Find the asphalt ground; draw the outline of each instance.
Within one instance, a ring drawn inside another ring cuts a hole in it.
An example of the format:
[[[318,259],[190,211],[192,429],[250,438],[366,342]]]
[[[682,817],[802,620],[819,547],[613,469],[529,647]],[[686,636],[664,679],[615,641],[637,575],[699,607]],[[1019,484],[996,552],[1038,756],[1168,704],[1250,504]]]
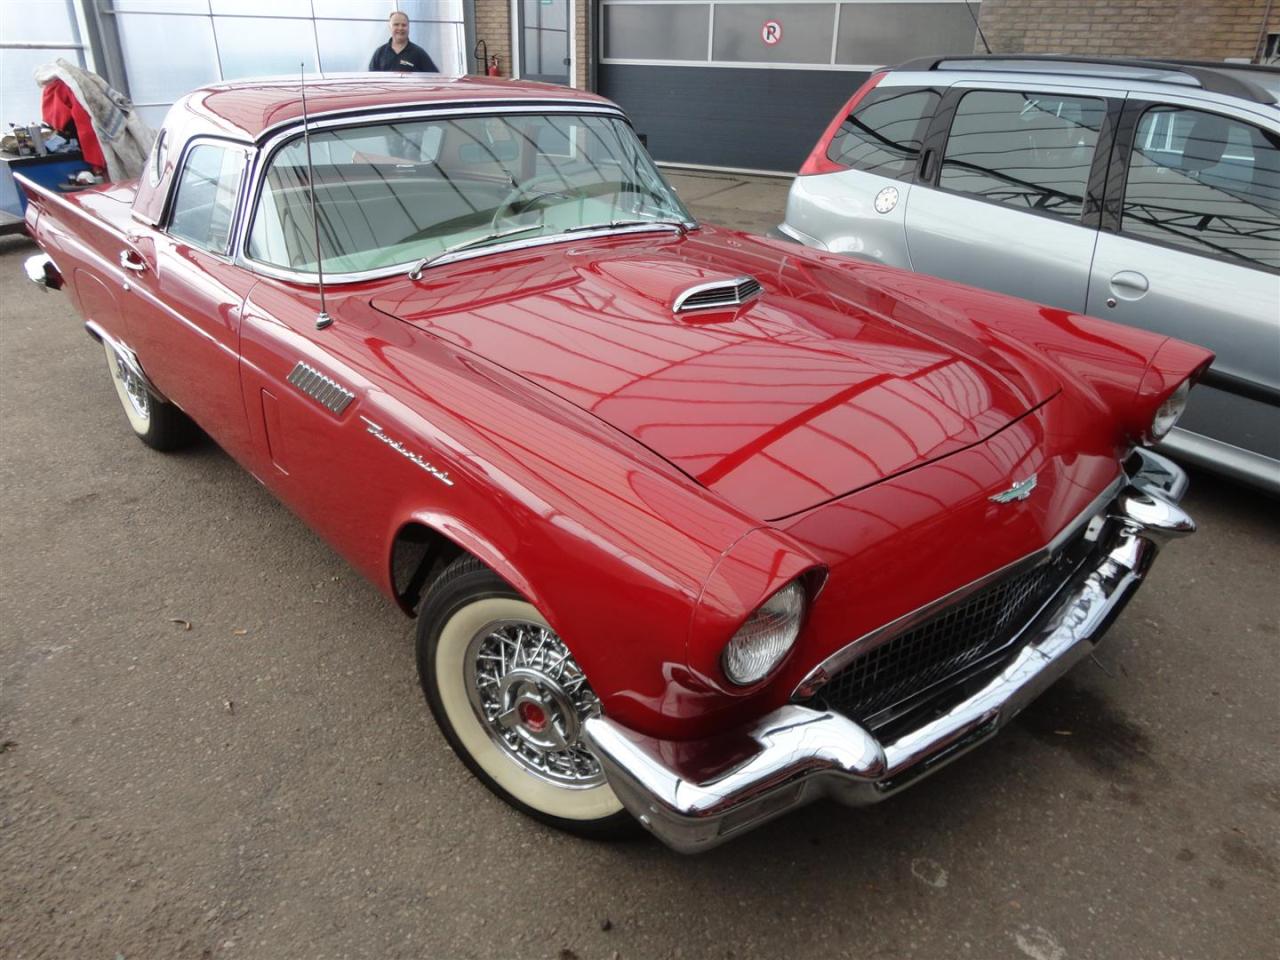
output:
[[[647,839],[610,846],[562,836],[512,812],[467,774],[434,726],[415,679],[411,623],[210,441],[177,455],[154,454],[131,437],[107,376],[102,349],[86,335],[65,294],[43,295],[19,276],[30,242],[0,239],[0,958],[13,958],[773,958],[1009,958],[1015,960],[1274,958],[1280,941],[1280,511],[1277,500],[1199,472],[1185,503],[1202,530],[1168,548],[1101,648],[993,741],[888,803],[859,810],[819,804],[700,857],[684,858]],[[672,176],[699,216],[760,231],[779,219],[786,183],[689,172]]]

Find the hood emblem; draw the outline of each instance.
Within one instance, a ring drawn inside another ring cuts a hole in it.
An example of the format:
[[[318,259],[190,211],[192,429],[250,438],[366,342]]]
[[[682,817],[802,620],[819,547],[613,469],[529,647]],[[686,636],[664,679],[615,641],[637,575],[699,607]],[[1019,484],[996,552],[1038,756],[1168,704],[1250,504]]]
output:
[[[989,500],[996,503],[1004,504],[1029,498],[1037,484],[1037,474],[1034,473],[1022,481],[1015,481],[1010,488],[1000,493],[990,496]]]

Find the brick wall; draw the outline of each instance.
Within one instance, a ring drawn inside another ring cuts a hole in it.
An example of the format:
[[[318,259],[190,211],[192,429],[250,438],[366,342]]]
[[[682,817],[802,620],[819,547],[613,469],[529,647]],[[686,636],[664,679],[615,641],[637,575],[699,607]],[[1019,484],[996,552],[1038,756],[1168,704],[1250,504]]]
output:
[[[484,40],[490,55],[498,55],[501,76],[510,78],[512,73],[511,28],[511,9],[510,0],[474,0],[475,16],[475,36],[477,41]]]
[[[982,0],[980,22],[993,53],[1037,53],[1184,58],[1219,60],[1227,58],[1253,59],[1268,0]],[[1273,3],[1267,32],[1280,32],[1280,3]],[[976,52],[983,52],[980,38],[975,45]]]
[[[485,40],[490,54],[499,56],[502,77],[512,77],[511,25],[513,12],[510,0],[474,0],[475,12],[475,35],[477,40]],[[574,87],[586,90],[588,74],[588,48],[587,9],[589,0],[570,0],[575,22],[575,68]]]
[[[575,22],[575,32],[574,71],[573,86],[584,91],[588,86],[588,66],[587,57],[588,45],[587,12],[589,0],[570,0],[573,7],[573,15]]]

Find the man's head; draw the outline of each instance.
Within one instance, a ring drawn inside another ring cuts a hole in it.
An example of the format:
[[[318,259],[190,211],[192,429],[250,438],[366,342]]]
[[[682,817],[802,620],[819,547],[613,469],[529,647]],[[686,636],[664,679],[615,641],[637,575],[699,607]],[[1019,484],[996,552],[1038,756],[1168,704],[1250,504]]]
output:
[[[388,21],[392,39],[396,41],[407,41],[409,34],[409,19],[407,15],[400,11],[395,11],[389,15]]]

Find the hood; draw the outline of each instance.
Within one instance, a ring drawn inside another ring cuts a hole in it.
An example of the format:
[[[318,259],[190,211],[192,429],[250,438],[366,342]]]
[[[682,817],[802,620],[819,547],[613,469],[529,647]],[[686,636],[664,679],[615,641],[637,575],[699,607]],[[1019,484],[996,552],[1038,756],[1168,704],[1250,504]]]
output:
[[[494,254],[429,269],[418,282],[396,279],[372,298],[372,306],[522,376],[626,433],[741,509],[765,521],[788,516],[985,440],[1052,396],[1059,384],[1047,369],[1003,347],[996,338],[946,315],[947,306],[913,299],[897,275],[893,284],[879,285],[880,268],[853,268],[789,254],[783,246],[706,226],[685,237],[656,233],[562,243]],[[761,291],[740,305],[675,313],[672,305],[691,287],[747,277],[759,280]]]

